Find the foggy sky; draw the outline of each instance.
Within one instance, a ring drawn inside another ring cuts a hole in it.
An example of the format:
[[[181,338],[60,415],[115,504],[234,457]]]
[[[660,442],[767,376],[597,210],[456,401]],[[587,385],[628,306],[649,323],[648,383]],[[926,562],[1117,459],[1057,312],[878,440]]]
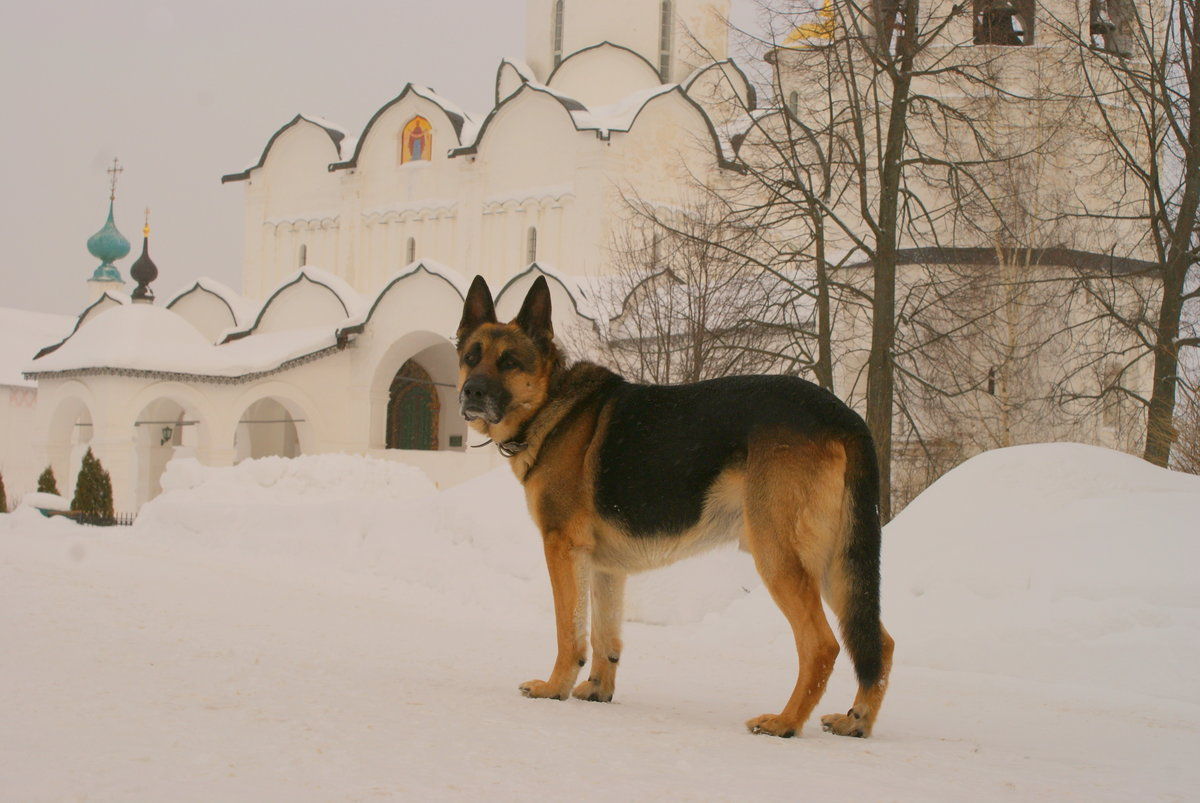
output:
[[[115,223],[133,246],[130,255],[116,263],[132,292],[128,271],[140,251],[144,207],[151,209],[150,252],[161,273],[152,290],[164,302],[202,276],[211,276],[241,292],[243,184],[220,184],[220,177],[255,164],[270,136],[299,113],[321,116],[340,125],[356,138],[372,115],[411,82],[428,86],[481,119],[492,106],[496,68],[504,57],[524,59],[524,0],[349,0],[345,2],[226,0],[186,3],[175,0],[72,0],[59,4],[29,2],[7,6],[0,29],[0,172],[3,190],[0,211],[0,261],[6,290],[0,306],[78,315],[88,301],[87,280],[99,262],[86,251],[86,241],[106,220],[109,190],[107,169],[116,156],[124,168],[117,189]],[[734,0],[735,23],[754,19],[753,0]]]
[[[270,135],[300,112],[322,116],[345,127],[355,138],[375,111],[398,94],[407,81],[427,85],[473,114],[484,114],[491,106],[496,68],[503,57],[524,58],[524,0],[352,0],[346,3],[209,0],[203,3],[77,0],[67,3],[24,3],[7,6],[0,30],[1,174],[0,257],[6,291],[0,305],[76,315],[87,303],[87,280],[99,262],[86,251],[86,240],[104,224],[109,196],[107,168],[115,155],[125,168],[117,187],[116,224],[134,247],[117,265],[128,282],[128,269],[140,251],[144,207],[151,207],[150,252],[161,273],[153,288],[163,302],[204,274],[241,290],[243,184],[220,185],[220,176],[254,165]]]

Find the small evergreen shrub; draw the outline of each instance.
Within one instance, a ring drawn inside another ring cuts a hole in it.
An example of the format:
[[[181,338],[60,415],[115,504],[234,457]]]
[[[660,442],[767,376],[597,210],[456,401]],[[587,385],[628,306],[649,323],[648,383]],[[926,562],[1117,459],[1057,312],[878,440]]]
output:
[[[114,516],[111,477],[89,448],[83,459],[76,485],[75,494],[71,504],[72,510],[91,516],[110,520]]]
[[[52,467],[48,466],[40,475],[37,482],[37,492],[42,493],[48,493],[58,495],[60,494]]]

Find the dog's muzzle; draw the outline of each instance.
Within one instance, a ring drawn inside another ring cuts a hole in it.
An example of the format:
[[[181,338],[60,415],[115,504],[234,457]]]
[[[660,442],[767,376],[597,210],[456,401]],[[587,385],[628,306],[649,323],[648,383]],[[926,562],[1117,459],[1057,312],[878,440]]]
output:
[[[511,400],[511,395],[501,383],[484,376],[472,376],[465,381],[459,393],[460,411],[465,420],[483,419],[490,424],[498,423],[503,417]]]

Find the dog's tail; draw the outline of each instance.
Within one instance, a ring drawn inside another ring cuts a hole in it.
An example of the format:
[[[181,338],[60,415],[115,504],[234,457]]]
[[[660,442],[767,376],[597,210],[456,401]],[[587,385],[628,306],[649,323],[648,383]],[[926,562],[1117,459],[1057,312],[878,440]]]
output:
[[[880,567],[881,527],[879,509],[879,471],[875,449],[869,434],[864,433],[847,442],[846,495],[841,565],[843,572],[844,595],[838,617],[843,640],[851,656],[860,685],[866,689],[880,683],[884,671],[883,634],[880,616]]]

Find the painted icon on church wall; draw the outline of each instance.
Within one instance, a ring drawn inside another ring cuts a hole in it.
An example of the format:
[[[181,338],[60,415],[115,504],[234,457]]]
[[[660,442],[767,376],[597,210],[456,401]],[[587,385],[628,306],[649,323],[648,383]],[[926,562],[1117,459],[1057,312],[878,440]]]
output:
[[[400,162],[402,164],[414,161],[430,160],[432,147],[432,128],[426,119],[420,116],[415,116],[405,125],[401,133]]]

